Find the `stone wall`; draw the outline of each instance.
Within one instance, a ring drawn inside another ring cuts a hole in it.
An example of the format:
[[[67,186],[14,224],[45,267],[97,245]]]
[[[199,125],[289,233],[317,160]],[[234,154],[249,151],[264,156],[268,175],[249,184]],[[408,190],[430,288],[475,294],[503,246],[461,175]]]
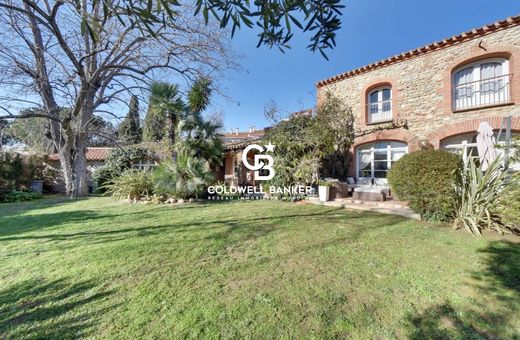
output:
[[[356,140],[355,146],[375,140],[401,140],[407,142],[411,151],[417,149],[419,140],[428,140],[438,149],[440,139],[465,132],[475,131],[475,124],[482,120],[489,121],[498,129],[503,116],[512,115],[514,119],[513,129],[520,130],[520,26],[514,26],[467,41],[457,42],[444,48],[414,56],[408,59],[360,73],[332,83],[318,86],[318,104],[324,97],[325,93],[329,91],[343,99],[352,109],[356,117],[356,128],[369,129],[374,126],[367,124],[366,100],[368,91],[378,86],[390,84],[392,88],[393,120],[406,119],[408,128],[382,131],[365,136]],[[451,101],[451,78],[453,70],[467,63],[493,57],[503,57],[509,59],[509,72],[512,76],[511,81],[511,101],[505,105],[454,112]]]

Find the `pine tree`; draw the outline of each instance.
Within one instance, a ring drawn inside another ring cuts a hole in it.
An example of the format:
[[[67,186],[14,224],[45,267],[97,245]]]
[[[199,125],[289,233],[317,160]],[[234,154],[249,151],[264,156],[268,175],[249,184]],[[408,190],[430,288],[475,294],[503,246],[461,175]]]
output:
[[[124,120],[120,125],[118,131],[118,135],[119,141],[123,144],[128,145],[140,143],[142,141],[141,134],[140,124],[139,119],[139,109],[138,98],[134,95],[131,99],[128,113]]]

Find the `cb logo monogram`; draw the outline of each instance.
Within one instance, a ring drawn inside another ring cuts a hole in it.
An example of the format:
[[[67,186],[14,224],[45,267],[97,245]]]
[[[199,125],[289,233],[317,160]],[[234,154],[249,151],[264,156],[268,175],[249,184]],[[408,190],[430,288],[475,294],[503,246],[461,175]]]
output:
[[[275,174],[274,168],[272,168],[274,161],[272,156],[265,154],[254,154],[254,163],[253,165],[248,162],[247,155],[251,150],[256,150],[261,153],[264,152],[264,148],[257,144],[251,144],[245,148],[242,154],[242,162],[249,170],[253,170],[255,174],[254,176],[255,180],[269,180],[273,178]],[[265,149],[266,152],[274,152],[274,146],[269,142]],[[260,175],[260,169],[268,170],[270,174],[266,175]],[[266,160],[266,163],[261,160]]]

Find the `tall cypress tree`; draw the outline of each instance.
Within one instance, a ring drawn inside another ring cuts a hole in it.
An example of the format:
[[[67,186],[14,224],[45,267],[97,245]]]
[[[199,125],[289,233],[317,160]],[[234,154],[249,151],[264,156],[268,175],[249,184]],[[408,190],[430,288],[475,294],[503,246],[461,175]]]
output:
[[[118,138],[121,143],[127,145],[136,144],[142,141],[139,117],[139,105],[137,96],[133,95],[131,99],[128,113],[124,120],[120,125],[118,131]]]
[[[148,112],[145,118],[143,132],[144,141],[151,142],[159,141],[165,139],[171,148],[175,143],[175,133],[178,121],[184,110],[184,103],[181,98],[177,85],[164,82],[154,82],[151,87]]]
[[[165,114],[156,108],[150,103],[144,120],[143,127],[143,142],[155,142],[160,141],[164,138],[165,132]]]

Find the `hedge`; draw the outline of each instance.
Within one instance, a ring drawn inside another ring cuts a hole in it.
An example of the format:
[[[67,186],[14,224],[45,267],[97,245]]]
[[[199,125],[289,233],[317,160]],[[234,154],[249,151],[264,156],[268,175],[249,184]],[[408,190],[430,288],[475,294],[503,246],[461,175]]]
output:
[[[405,155],[392,166],[388,173],[388,180],[394,195],[400,199],[408,202],[412,210],[421,215],[421,217],[428,220],[443,221],[448,221],[452,219],[455,211],[456,195],[454,186],[462,165],[461,157],[455,154],[440,150],[422,150]]]

